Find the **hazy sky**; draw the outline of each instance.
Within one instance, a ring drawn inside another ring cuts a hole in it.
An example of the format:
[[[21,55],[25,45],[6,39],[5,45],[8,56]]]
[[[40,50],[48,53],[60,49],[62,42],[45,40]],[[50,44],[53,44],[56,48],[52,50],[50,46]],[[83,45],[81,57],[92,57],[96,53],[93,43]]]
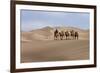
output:
[[[76,12],[78,13],[74,12],[62,12],[58,11],[60,12],[56,11],[58,12],[50,11],[42,11],[28,10],[21,10],[21,31],[31,31],[29,30],[37,29],[48,26],[53,27],[60,26],[64,26],[68,27],[66,26],[76,27],[84,29],[89,29],[90,21],[89,23],[90,18],[90,14],[88,13],[81,13],[83,12],[80,13]]]

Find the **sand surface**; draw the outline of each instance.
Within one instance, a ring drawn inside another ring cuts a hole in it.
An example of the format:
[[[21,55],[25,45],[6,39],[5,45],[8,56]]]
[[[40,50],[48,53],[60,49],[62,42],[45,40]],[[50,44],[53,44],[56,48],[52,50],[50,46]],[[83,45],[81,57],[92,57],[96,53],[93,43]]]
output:
[[[79,32],[79,36],[80,36],[78,40],[52,40],[54,39],[53,37],[53,33],[54,29],[49,27],[44,27],[46,28],[34,30],[29,32],[22,32],[21,35],[21,62],[25,63],[28,62],[39,62],[54,61],[63,61],[67,60],[65,61],[74,60],[84,60],[89,59],[89,31],[82,30],[74,28],[59,28],[59,30],[63,30],[68,29],[66,30],[70,29],[68,30],[74,29],[74,30]]]

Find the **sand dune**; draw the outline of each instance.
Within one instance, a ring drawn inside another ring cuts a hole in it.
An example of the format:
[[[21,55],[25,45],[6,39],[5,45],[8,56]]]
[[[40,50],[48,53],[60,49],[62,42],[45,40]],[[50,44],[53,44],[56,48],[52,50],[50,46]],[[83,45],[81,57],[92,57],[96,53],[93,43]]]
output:
[[[22,40],[22,41],[29,40],[53,40],[54,38],[54,32],[55,28],[48,27],[44,27],[44,28],[31,31],[32,32],[22,32],[22,38],[21,36]],[[80,40],[85,39],[89,39],[89,31],[76,28],[70,27],[55,27],[60,31],[64,30],[63,31],[69,30],[67,31],[72,30],[74,30],[78,32],[79,34],[79,39],[82,39]],[[24,38],[24,39],[23,40],[23,38]]]
[[[68,27],[56,27],[59,31],[64,30],[62,31],[68,30],[72,30],[72,29],[79,32],[79,40],[52,40],[54,39],[53,37],[53,33],[55,29],[56,28],[47,27],[45,27],[40,29],[29,31],[31,32],[21,32],[21,46],[22,44],[21,49],[21,62],[36,62],[51,61],[56,61],[71,60],[78,60],[89,59],[89,32],[88,30],[78,29],[80,28]]]

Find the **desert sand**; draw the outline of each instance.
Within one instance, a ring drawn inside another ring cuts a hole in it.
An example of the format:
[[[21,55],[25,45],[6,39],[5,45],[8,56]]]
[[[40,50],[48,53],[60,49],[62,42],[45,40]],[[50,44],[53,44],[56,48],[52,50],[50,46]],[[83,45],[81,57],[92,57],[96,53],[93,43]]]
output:
[[[26,32],[21,32],[21,61],[22,63],[31,62],[40,62],[55,61],[63,61],[67,60],[65,61],[78,60],[84,60],[89,59],[89,30],[85,30],[77,28],[71,27],[59,27],[53,28],[49,27],[45,27],[43,28],[34,30]],[[78,32],[79,32],[79,39],[77,40],[54,40],[54,35],[53,33],[56,28],[60,31],[63,30],[63,31],[68,30],[74,30]]]

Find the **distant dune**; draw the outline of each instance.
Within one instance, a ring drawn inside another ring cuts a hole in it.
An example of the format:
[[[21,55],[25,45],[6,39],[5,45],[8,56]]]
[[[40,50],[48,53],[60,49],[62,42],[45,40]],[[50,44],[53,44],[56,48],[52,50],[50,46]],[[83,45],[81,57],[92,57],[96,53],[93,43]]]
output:
[[[43,28],[34,30],[27,32],[21,32],[21,46],[22,44],[21,49],[21,62],[34,62],[49,61],[56,61],[71,60],[78,60],[89,59],[89,30],[85,30],[73,27],[54,27],[56,28],[49,27],[45,27]],[[79,40],[54,40],[54,30],[57,29],[60,31],[73,30],[79,32]]]

